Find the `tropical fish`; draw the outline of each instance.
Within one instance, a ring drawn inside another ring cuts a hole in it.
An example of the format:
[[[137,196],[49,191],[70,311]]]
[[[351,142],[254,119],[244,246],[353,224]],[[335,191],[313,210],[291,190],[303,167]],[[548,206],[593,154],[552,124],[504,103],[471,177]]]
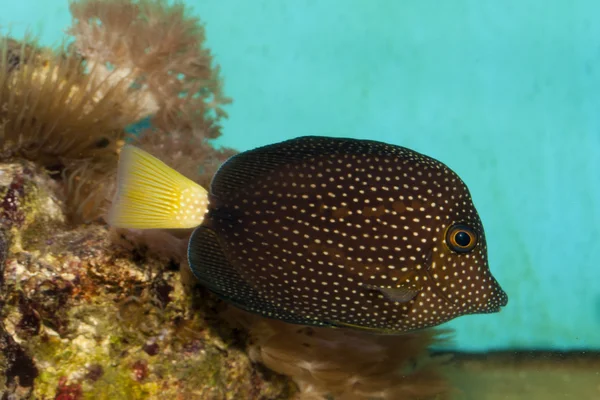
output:
[[[191,269],[200,283],[231,304],[248,311],[296,324],[355,328],[384,333],[399,333],[438,325],[465,314],[498,312],[507,302],[507,296],[490,272],[484,230],[468,189],[456,173],[439,161],[407,148],[370,140],[306,136],[243,152],[227,160],[214,175],[209,192],[142,150],[128,145],[122,149],[118,168],[118,189],[109,217],[109,223],[116,227],[144,229],[161,228],[195,228],[188,243],[188,260]]]

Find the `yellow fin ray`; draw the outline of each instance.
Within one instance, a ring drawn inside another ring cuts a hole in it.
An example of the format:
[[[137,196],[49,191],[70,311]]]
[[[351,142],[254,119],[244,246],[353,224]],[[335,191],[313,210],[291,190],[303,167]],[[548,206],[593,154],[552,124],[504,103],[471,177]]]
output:
[[[117,192],[108,217],[109,224],[116,227],[139,229],[164,229],[193,228],[201,224],[207,211],[208,205],[208,198],[207,191],[201,186],[177,172],[158,159],[141,149],[129,145],[123,147],[121,151],[117,176]]]

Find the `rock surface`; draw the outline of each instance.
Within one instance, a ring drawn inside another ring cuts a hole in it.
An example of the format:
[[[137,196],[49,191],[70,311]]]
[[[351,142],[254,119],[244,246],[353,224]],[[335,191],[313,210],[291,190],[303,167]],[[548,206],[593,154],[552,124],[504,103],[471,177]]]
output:
[[[106,227],[99,225],[68,226],[57,184],[31,163],[0,164],[0,267],[0,390],[3,399],[33,398],[38,399],[154,399],[284,399],[292,397],[296,387],[288,380],[252,364],[244,351],[244,336],[222,324],[217,316],[219,304],[213,297],[200,291],[187,292],[177,263],[151,255],[139,248],[133,251],[115,243]]]

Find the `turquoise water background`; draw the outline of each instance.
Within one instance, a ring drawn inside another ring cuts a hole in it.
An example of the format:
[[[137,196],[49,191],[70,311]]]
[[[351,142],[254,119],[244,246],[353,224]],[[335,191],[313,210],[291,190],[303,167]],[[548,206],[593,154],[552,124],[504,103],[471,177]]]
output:
[[[597,21],[600,5],[597,1],[503,0],[456,0],[443,2],[430,0],[191,0],[187,2],[206,24],[208,42],[224,72],[226,92],[234,99],[221,143],[241,150],[305,134],[319,134],[376,139],[410,147],[439,159],[459,173],[469,186],[487,232],[491,269],[510,297],[508,306],[499,314],[462,317],[448,324],[457,330],[455,346],[466,350],[528,348],[600,348],[600,25]],[[3,7],[0,24],[18,37],[28,28],[42,33],[44,43],[55,43],[70,20],[66,0],[22,0]]]

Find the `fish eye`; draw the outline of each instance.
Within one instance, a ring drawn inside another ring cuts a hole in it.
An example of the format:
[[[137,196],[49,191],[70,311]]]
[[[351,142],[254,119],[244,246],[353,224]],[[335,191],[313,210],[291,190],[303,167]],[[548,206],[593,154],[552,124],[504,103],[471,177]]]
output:
[[[450,227],[447,232],[446,237],[446,242],[449,248],[454,251],[458,253],[465,253],[471,251],[476,245],[478,240],[478,236],[476,232],[471,228],[463,224],[455,224]]]

